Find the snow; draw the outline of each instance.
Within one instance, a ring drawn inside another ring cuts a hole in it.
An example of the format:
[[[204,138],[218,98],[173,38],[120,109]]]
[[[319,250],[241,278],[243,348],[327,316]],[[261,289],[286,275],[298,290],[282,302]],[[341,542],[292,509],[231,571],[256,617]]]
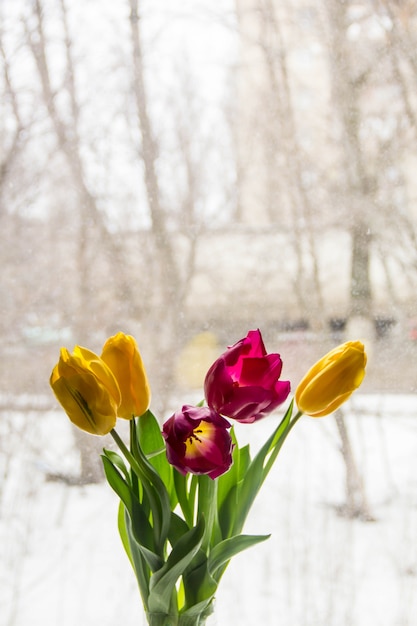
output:
[[[362,474],[372,522],[342,517],[339,508],[345,501],[345,474],[334,417],[319,419],[303,418],[289,436],[248,520],[246,532],[272,533],[271,539],[233,558],[220,586],[211,626],[237,623],[241,625],[332,626],[411,626],[417,622],[417,395],[356,395],[345,408],[345,417],[358,466]],[[0,490],[0,626],[108,626],[112,625],[139,626],[145,623],[135,579],[118,537],[116,520],[117,498],[106,483],[78,486],[45,480],[47,470],[74,473],[78,469],[71,428],[62,411],[2,411],[0,465],[5,478]],[[251,440],[255,450],[271,432],[279,416],[273,416],[257,424],[238,427],[239,442]]]

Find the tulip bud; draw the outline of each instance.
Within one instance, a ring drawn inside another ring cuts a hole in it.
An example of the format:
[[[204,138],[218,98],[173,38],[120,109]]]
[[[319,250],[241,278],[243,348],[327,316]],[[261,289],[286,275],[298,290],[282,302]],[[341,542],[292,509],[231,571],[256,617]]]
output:
[[[118,409],[118,416],[127,419],[131,419],[136,416],[140,416],[148,409],[150,402],[150,389],[145,369],[135,339],[131,336],[120,332],[106,340],[103,348],[101,358],[111,370],[117,381],[121,394],[121,403]]]
[[[359,387],[365,375],[365,368],[367,359],[363,344],[358,341],[349,341],[335,348],[318,361],[307,373],[299,384],[295,392],[295,400],[300,411],[313,417],[321,417],[329,414],[337,409],[342,403],[348,399],[355,389]]]
[[[61,349],[60,358],[53,370],[50,379],[50,384],[55,395],[63,407],[71,421],[82,430],[97,435],[105,435],[115,426],[118,406],[121,399],[118,385],[112,373],[105,363],[95,353],[76,345],[72,354],[65,348]]]

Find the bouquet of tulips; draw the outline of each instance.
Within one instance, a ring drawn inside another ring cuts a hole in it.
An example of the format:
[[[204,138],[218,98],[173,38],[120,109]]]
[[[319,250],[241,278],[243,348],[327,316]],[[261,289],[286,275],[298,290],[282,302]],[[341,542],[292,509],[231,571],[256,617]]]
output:
[[[102,458],[107,481],[120,498],[118,525],[121,538],[137,579],[148,623],[153,626],[202,626],[213,609],[213,601],[221,578],[231,558],[243,550],[267,539],[269,535],[248,535],[242,533],[247,515],[287,436],[302,414],[320,418],[337,409],[361,383],[365,373],[366,356],[362,342],[348,342],[332,350],[311,368],[295,389],[296,412],[292,399],[281,421],[253,459],[248,445],[240,447],[233,430],[232,421],[250,424],[267,416],[288,399],[291,383],[281,380],[282,361],[279,354],[267,353],[259,330],[252,330],[242,339],[226,350],[210,367],[204,382],[205,401],[196,406],[185,404],[161,426],[150,410],[150,389],[145,369],[134,337],[119,333],[107,340],[100,356],[78,345],[71,354],[64,347],[50,378],[51,387],[72,422],[80,428],[94,435],[112,434],[121,454],[104,448]],[[130,441],[126,444],[115,429],[118,417],[130,421]]]

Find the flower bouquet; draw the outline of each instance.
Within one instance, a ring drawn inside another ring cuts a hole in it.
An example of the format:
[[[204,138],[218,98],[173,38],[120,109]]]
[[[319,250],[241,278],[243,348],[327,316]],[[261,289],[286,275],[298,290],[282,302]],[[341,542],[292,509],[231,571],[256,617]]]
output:
[[[231,421],[250,424],[267,416],[288,399],[291,383],[281,380],[282,361],[279,354],[267,353],[259,330],[253,330],[223,353],[210,367],[204,382],[205,401],[196,406],[185,404],[161,425],[150,410],[150,389],[140,353],[133,337],[119,333],[107,340],[100,356],[77,345],[72,354],[63,348],[50,380],[51,387],[72,422],[80,428],[94,435],[111,434],[121,453],[104,448],[102,458],[107,481],[120,499],[118,526],[123,544],[136,576],[148,623],[152,626],[202,626],[213,609],[213,601],[220,581],[232,556],[266,539],[269,535],[249,535],[242,532],[248,514],[287,436],[303,414],[319,417],[329,414],[340,406],[361,383],[365,373],[366,356],[362,342],[348,342],[332,350],[311,368],[296,388],[294,399],[290,403],[281,421],[253,458],[249,446],[239,446]],[[117,418],[129,420],[131,435],[127,444],[115,429]]]

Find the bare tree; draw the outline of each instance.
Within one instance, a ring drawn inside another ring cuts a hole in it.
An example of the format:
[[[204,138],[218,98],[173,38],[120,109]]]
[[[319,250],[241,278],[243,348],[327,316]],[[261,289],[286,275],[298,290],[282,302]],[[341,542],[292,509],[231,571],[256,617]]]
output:
[[[341,514],[350,518],[359,518],[365,521],[375,521],[370,510],[367,498],[364,479],[359,470],[355,457],[354,451],[342,410],[339,409],[335,414],[335,420],[340,440],[340,451],[342,455],[345,466],[346,501],[344,505],[340,507]]]
[[[22,119],[16,92],[12,84],[10,73],[9,62],[3,45],[1,27],[0,28],[0,58],[3,70],[3,77],[4,93],[5,97],[9,99],[12,114],[13,124],[13,128],[9,136],[2,141],[2,151],[0,163],[0,217],[4,211],[1,200],[3,191],[7,183],[8,177],[13,166],[24,143],[23,136],[25,125]]]
[[[348,227],[351,235],[352,247],[350,303],[350,316],[372,318],[372,300],[370,274],[370,253],[371,237],[369,208],[375,205],[375,182],[368,170],[368,165],[361,144],[359,134],[362,115],[360,105],[361,92],[366,82],[369,68],[359,69],[348,49],[346,39],[347,25],[347,6],[340,3],[326,2],[329,22],[329,46],[328,50],[334,110],[339,120],[342,152],[342,166],[346,179],[342,182],[345,201],[350,205],[345,215],[350,215]]]
[[[240,168],[241,201],[243,205],[254,205],[249,191],[256,183],[257,176],[263,185],[257,201],[266,205],[270,222],[279,225],[279,232],[286,232],[292,244],[297,267],[292,287],[298,298],[298,315],[309,322],[313,330],[320,331],[324,328],[324,308],[319,266],[316,234],[321,228],[321,213],[305,182],[308,176],[318,176],[316,165],[302,147],[300,138],[304,134],[294,109],[296,98],[288,58],[290,42],[288,32],[292,18],[293,5],[281,6],[271,0],[260,0],[252,3],[237,1],[237,12],[239,23],[243,59],[240,72],[245,85],[242,91],[237,124],[246,125],[246,135],[238,127]],[[253,149],[248,149],[251,140],[255,144]],[[248,159],[248,167],[241,165]],[[255,207],[255,211],[264,209]]]
[[[63,31],[63,45],[65,53],[65,81],[61,88],[67,95],[70,103],[69,112],[62,113],[58,108],[56,94],[52,86],[44,24],[45,15],[41,0],[35,0],[33,7],[34,27],[26,20],[27,39],[34,58],[39,76],[43,99],[57,142],[58,147],[65,159],[77,193],[79,207],[77,244],[79,299],[76,317],[77,336],[82,340],[85,334],[86,323],[92,312],[94,280],[92,274],[92,258],[103,251],[111,258],[109,278],[112,282],[115,297],[119,303],[125,307],[126,315],[131,311],[134,301],[131,285],[124,270],[125,262],[122,249],[109,231],[102,212],[99,208],[97,199],[89,184],[84,163],[81,154],[81,143],[79,132],[80,105],[76,87],[75,76],[76,71],[72,54],[72,43],[69,31],[65,0],[59,0]],[[99,240],[100,246],[94,243],[93,232]]]
[[[78,224],[76,240],[76,279],[78,286],[78,303],[74,309],[75,317],[72,323],[78,343],[85,344],[92,329],[92,321],[97,313],[98,304],[96,300],[97,268],[97,257],[102,258],[102,262],[109,258],[107,281],[113,288],[106,294],[110,303],[116,300],[119,304],[119,311],[125,318],[130,314],[134,305],[134,298],[130,282],[126,274],[122,249],[107,228],[104,217],[99,208],[97,199],[89,184],[84,163],[81,154],[81,140],[79,132],[80,103],[76,88],[75,69],[72,53],[72,43],[69,30],[65,0],[59,1],[63,32],[62,44],[65,54],[65,80],[61,88],[67,95],[70,105],[69,110],[64,113],[58,109],[56,94],[52,86],[50,64],[47,51],[47,44],[44,25],[45,16],[41,0],[36,0],[33,4],[33,22],[27,19],[25,23],[27,39],[38,72],[43,100],[56,140],[59,151],[63,155],[77,195],[79,211],[76,217]],[[101,465],[97,452],[101,445],[100,441],[77,431],[75,435],[81,458],[81,482],[93,482],[101,479],[102,474]]]
[[[296,106],[298,93],[291,93],[297,84],[291,73],[289,59],[292,49],[297,45],[295,27],[298,4],[293,2],[284,7],[271,0],[264,0],[251,3],[237,2],[254,20],[245,28],[252,34],[251,45],[255,45],[262,51],[258,58],[258,111],[262,103],[264,108],[265,132],[262,136],[264,150],[269,157],[259,166],[273,169],[275,177],[282,176],[281,190],[275,182],[275,203],[287,195],[290,229],[295,239],[294,247],[298,262],[297,286],[300,310],[316,330],[322,328],[326,314],[321,289],[318,247],[315,234],[329,227],[337,219],[331,201],[337,195],[333,191],[331,178],[317,174],[327,188],[327,210],[322,215],[306,190],[303,177],[306,172],[320,172],[320,165],[311,163],[301,147]],[[332,164],[337,167],[339,212],[351,237],[351,266],[349,318],[363,318],[373,324],[373,304],[370,273],[372,208],[377,204],[376,182],[362,143],[360,128],[363,117],[361,96],[368,79],[368,67],[357,63],[347,43],[347,3],[324,2],[324,6],[328,11],[328,67],[323,62],[319,69],[324,74],[329,73],[329,82],[318,76],[316,83],[325,88],[329,83],[333,102],[328,117],[335,119],[338,132],[336,147],[329,141],[324,148],[328,152],[323,157],[323,170],[330,154],[335,155]],[[352,446],[343,416],[339,413],[336,421],[346,470],[346,509],[350,515],[370,518],[363,482],[355,462]],[[311,39],[319,37],[321,21],[311,25],[317,29]],[[259,24],[258,30],[254,32],[253,22]],[[325,117],[324,111],[318,111],[318,116]],[[305,249],[310,253],[305,261]]]
[[[175,214],[173,206],[168,206],[164,197],[164,185],[158,172],[157,161],[160,150],[159,141],[150,112],[151,104],[146,86],[139,0],[129,0],[132,62],[132,82],[137,124],[141,141],[136,150],[143,164],[143,174],[151,225],[152,246],[148,253],[149,262],[153,268],[153,283],[148,285],[148,297],[157,303],[148,322],[154,335],[154,353],[157,364],[154,381],[156,401],[163,409],[174,382],[174,360],[183,341],[186,330],[185,301],[195,269],[195,257],[199,228],[195,213],[195,206],[203,192],[198,187],[198,165],[191,153],[190,137],[196,131],[176,115],[178,155],[186,174],[184,197],[179,211]]]

